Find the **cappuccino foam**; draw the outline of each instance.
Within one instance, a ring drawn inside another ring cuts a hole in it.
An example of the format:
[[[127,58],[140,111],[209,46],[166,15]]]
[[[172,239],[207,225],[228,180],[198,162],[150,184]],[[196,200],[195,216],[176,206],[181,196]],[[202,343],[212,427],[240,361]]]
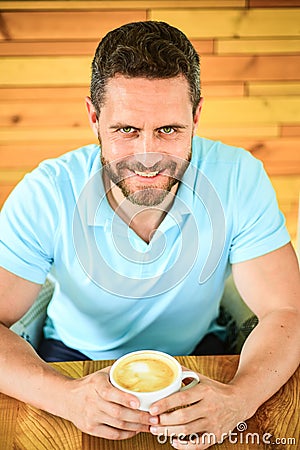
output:
[[[117,383],[124,388],[134,392],[150,392],[163,389],[172,384],[176,377],[176,369],[173,367],[171,362],[169,363],[161,359],[142,356],[144,357],[134,357],[126,359],[120,362],[114,373],[114,378]]]

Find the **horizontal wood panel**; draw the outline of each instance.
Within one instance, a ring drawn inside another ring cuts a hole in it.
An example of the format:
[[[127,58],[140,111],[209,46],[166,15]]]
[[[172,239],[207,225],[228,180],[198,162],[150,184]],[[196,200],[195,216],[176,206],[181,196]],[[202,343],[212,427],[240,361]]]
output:
[[[33,56],[31,57],[2,57],[0,60],[0,86],[57,86],[62,85],[64,86],[89,85],[90,75],[91,58],[87,56],[61,56],[51,57]],[[252,56],[215,56],[207,55],[202,58],[202,82],[262,81],[266,80],[271,81],[287,80],[294,81],[298,79],[300,67],[300,56],[296,55]]]
[[[14,1],[12,6],[12,1],[1,1],[1,8],[4,10],[74,10],[99,10],[108,9],[112,10],[119,9],[164,8],[170,7],[171,8],[218,8],[247,7],[247,0],[127,0],[97,0],[92,0],[76,1],[72,0],[68,1],[52,0],[36,1],[27,0],[23,1]]]
[[[92,59],[100,39],[99,35],[99,39],[86,41],[82,40],[62,41],[15,41],[17,40],[9,41],[0,41],[0,56],[41,56],[64,55],[89,55]]]
[[[300,39],[285,39],[232,39],[228,40],[222,39],[216,41],[215,48],[217,54],[261,54],[263,53],[268,54],[272,53],[276,54],[285,53],[296,53],[300,51]]]
[[[91,40],[82,40],[62,41],[20,41],[16,40],[8,41],[0,41],[0,56],[33,56],[78,55],[88,55],[92,58],[100,40],[100,35],[99,39]],[[212,40],[195,40],[192,42],[196,50],[200,54],[209,54],[213,53],[214,47],[214,41]]]
[[[90,71],[91,62],[91,58],[86,56],[64,56],[51,57],[41,56],[39,57],[2,57],[0,61],[0,85],[7,86],[48,86],[65,85],[63,86],[85,85],[89,84],[91,69]]]
[[[15,169],[24,170],[31,170],[44,160],[57,157],[69,151],[83,146],[92,141],[84,140],[72,143],[72,141],[64,142],[37,143],[22,143],[17,148],[16,144],[4,145],[0,145],[0,170],[5,169],[8,171]]]
[[[200,39],[196,40],[191,40],[192,43],[195,49],[199,55],[213,53],[214,51],[214,40],[212,39],[206,39],[208,40],[201,39],[203,40]]]
[[[280,133],[280,127],[276,124],[265,124],[259,123],[256,125],[231,125],[224,127],[217,125],[209,127],[209,126],[202,125],[201,120],[198,129],[197,134],[201,136],[213,139],[231,138],[249,138],[254,137],[261,138],[278,137]]]
[[[191,9],[181,10],[172,9],[166,10],[150,10],[150,18],[154,20],[160,20],[168,22],[172,25],[179,28],[190,37],[197,38],[241,37],[286,36],[293,36],[297,37],[299,34],[300,10],[296,8],[292,9],[279,8],[277,9],[236,9],[220,11],[210,10],[195,10]]]
[[[0,123],[4,126],[17,126],[48,127],[56,126],[59,127],[81,127],[87,125],[87,116],[84,99],[78,100],[80,101],[70,100],[65,103],[58,101],[59,102],[47,101],[35,101],[23,103],[18,101],[6,103],[2,102],[0,113]]]
[[[300,97],[289,97],[279,96],[277,97],[258,97],[230,98],[216,99],[212,98],[203,104],[202,115],[200,119],[200,126],[203,124],[230,124],[238,126],[243,124],[264,123],[274,123],[278,122],[285,123],[297,122],[300,121]]]
[[[274,176],[270,177],[273,186],[277,194],[278,201],[283,205],[294,204],[295,199],[298,204],[298,200],[300,189],[300,175],[291,176],[285,177],[287,176]]]
[[[289,97],[280,96],[276,97],[261,97],[211,98],[204,103],[200,121],[200,125],[208,126],[213,125],[230,125],[234,126],[264,123],[291,123],[296,121],[300,121],[300,97]],[[67,102],[49,100],[23,101],[6,101],[1,102],[0,121],[3,127],[13,126],[40,127],[48,127],[52,126],[63,127],[79,127],[86,126],[87,122],[87,115],[85,107],[84,99],[74,100],[71,99]]]
[[[208,55],[202,58],[202,77],[203,81],[215,82],[228,81],[283,81],[281,80],[294,81],[299,80],[300,64],[300,55],[270,55],[232,56],[212,56]]]
[[[78,145],[79,141],[81,146],[88,142],[94,142],[96,138],[91,129],[88,123],[87,119],[84,127],[54,127],[56,128],[50,127],[46,128],[45,126],[40,127],[21,127],[17,129],[13,127],[0,127],[0,136],[1,148],[3,144],[7,145],[11,143],[16,144],[22,143],[31,144],[37,143],[46,145],[53,142],[58,143],[62,142],[63,143],[68,142],[72,145]]]
[[[21,170],[0,170],[0,185],[11,185],[14,183],[16,183],[21,180],[28,171],[28,170],[25,169],[23,170],[19,169]]]
[[[299,137],[300,135],[300,125],[290,124],[286,124],[288,125],[282,125],[281,128],[281,136],[284,137]],[[299,150],[300,152],[300,149]]]
[[[300,0],[249,0],[247,5],[251,8],[268,7],[299,7],[300,5]]]
[[[126,23],[135,21],[146,20],[146,10],[136,11],[103,11],[99,12],[93,11],[68,11],[67,13],[62,11],[54,11],[40,12],[36,11],[24,12],[1,12],[1,18],[0,39],[6,40],[19,39],[53,40],[72,39],[98,39],[109,31]]]
[[[300,95],[300,82],[298,81],[292,82],[294,81],[288,81],[284,82],[265,82],[261,83],[257,82],[253,82],[247,83],[247,89],[249,95],[258,96],[270,96],[285,95],[283,96],[292,95]]]
[[[10,101],[33,100],[60,101],[77,100],[84,99],[89,93],[89,86],[87,85],[84,87],[66,87],[68,86],[60,87],[45,87],[41,88],[33,86],[34,87],[28,87],[0,88],[0,102],[9,100]]]
[[[219,84],[215,83],[203,82],[201,86],[201,95],[207,98],[210,97],[228,97],[245,96],[245,85],[243,82],[229,83],[225,83]]]
[[[256,157],[264,163],[265,168],[269,175],[300,175],[300,154],[299,150],[300,146],[300,137],[291,138],[257,139],[251,139],[229,138],[224,137],[223,141],[229,144],[244,148],[251,152]]]

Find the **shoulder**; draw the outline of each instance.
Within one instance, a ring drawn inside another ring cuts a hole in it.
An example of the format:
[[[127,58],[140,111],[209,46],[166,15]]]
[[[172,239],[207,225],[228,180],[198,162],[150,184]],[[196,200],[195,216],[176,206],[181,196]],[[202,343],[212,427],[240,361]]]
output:
[[[100,161],[99,152],[99,145],[91,144],[66,153],[57,158],[45,160],[39,165],[38,170],[47,172],[51,176],[77,180],[79,175],[81,177],[89,176],[95,168],[95,164],[99,168],[98,162]]]
[[[226,182],[233,186],[234,180],[237,183],[254,180],[264,171],[262,162],[254,157],[250,152],[242,148],[236,147],[220,142],[198,137],[193,138],[192,165],[198,169],[203,174],[218,185],[222,182]]]
[[[256,165],[261,165],[260,161],[253,157],[250,152],[242,148],[223,143],[223,142],[195,136],[193,139],[192,148],[193,149],[192,156],[192,160],[196,165],[215,164],[227,164],[235,166],[246,163]]]
[[[47,210],[53,211],[61,204],[62,198],[66,198],[70,200],[76,198],[87,181],[92,175],[98,161],[99,147],[95,145],[90,145],[67,153],[57,158],[45,160],[39,164],[39,166],[25,176],[14,189],[6,201],[1,212],[7,211],[7,212],[16,210],[19,211],[23,208],[27,211],[32,211],[39,210],[36,205],[44,204],[48,205]],[[24,197],[26,197],[26,207],[24,203]]]
[[[38,185],[40,190],[49,193],[46,195],[53,195],[60,199],[65,198],[69,202],[72,198],[76,199],[85,185],[89,180],[100,168],[99,146],[92,144],[66,153],[57,158],[45,160],[32,172],[26,175],[27,181],[30,184],[34,183]]]

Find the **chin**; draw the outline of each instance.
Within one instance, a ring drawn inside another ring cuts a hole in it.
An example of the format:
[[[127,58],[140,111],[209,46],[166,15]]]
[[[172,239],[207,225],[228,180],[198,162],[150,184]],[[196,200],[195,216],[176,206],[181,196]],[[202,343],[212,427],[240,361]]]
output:
[[[170,192],[169,190],[157,189],[151,189],[147,189],[139,190],[139,191],[132,193],[126,193],[125,197],[132,203],[139,206],[153,207],[161,204]]]

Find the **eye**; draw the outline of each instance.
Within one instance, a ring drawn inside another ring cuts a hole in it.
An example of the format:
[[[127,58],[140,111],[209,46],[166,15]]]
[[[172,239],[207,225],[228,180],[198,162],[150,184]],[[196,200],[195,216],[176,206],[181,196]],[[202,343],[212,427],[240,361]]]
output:
[[[135,128],[128,126],[124,127],[119,129],[119,130],[121,133],[128,134],[133,133],[135,130]]]
[[[164,126],[166,127],[163,127],[159,130],[164,134],[165,134],[169,135],[175,132],[175,129],[173,127],[169,126]]]

